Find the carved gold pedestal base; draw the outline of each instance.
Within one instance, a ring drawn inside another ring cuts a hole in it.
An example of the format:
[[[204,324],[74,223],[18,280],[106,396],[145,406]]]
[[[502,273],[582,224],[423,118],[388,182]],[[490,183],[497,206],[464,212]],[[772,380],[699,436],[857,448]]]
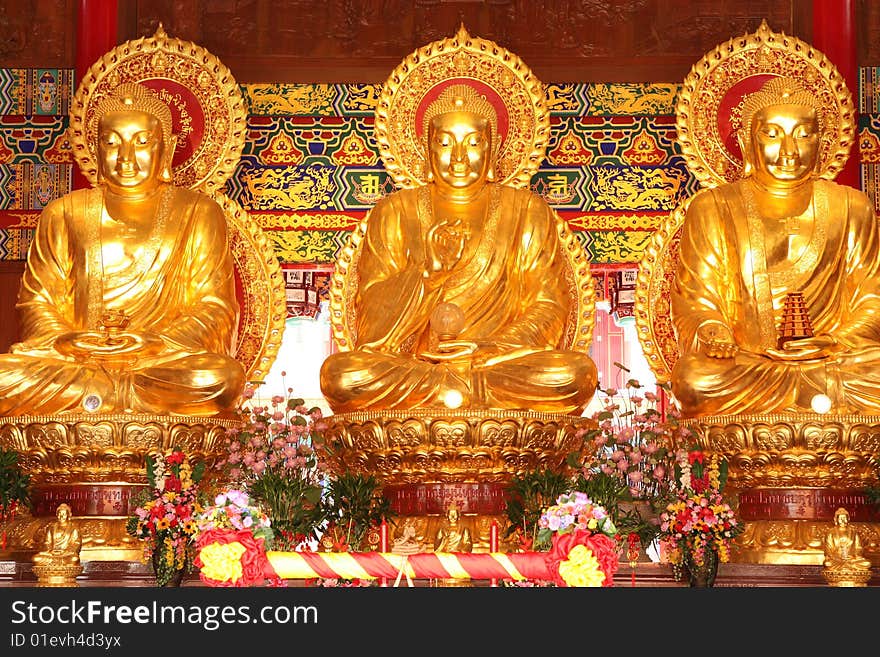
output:
[[[823,538],[833,524],[834,511],[840,507],[846,508],[861,538],[865,557],[880,566],[880,516],[865,495],[864,488],[878,484],[877,464],[880,459],[880,416],[843,415],[798,414],[738,415],[706,417],[685,421],[695,431],[701,448],[725,456],[729,467],[727,490],[746,529],[738,538],[730,560],[740,563],[818,565],[823,564]]]
[[[502,540],[506,526],[505,487],[514,476],[540,469],[565,471],[567,454],[581,449],[585,432],[597,426],[594,420],[577,416],[523,411],[424,409],[347,413],[329,417],[323,435],[333,455],[332,465],[337,472],[354,472],[375,476],[384,486],[384,493],[398,515],[391,541],[402,538],[404,524],[415,525],[414,538],[408,543],[399,543],[400,550],[412,550],[414,542],[424,551],[433,551],[434,540],[450,505],[455,505],[460,513],[460,525],[470,530],[476,552],[489,552],[492,522],[497,523],[500,549],[509,549]]]
[[[822,573],[829,586],[849,588],[860,587],[866,587],[871,577],[871,571],[864,569],[840,570],[831,570],[823,568]]]
[[[43,564],[33,566],[33,571],[38,580],[38,586],[43,587],[74,587],[78,586],[76,579],[83,571],[82,565],[59,565]]]
[[[133,496],[146,485],[146,457],[180,447],[190,458],[204,460],[209,470],[223,454],[226,428],[239,425],[236,420],[229,419],[133,414],[71,414],[73,415],[0,417],[0,447],[17,451],[21,468],[31,479],[31,499],[35,517],[19,516],[16,520],[0,524],[0,531],[6,531],[6,551],[28,555],[38,550],[40,538],[46,526],[54,520],[57,507],[62,502],[69,504],[83,540],[81,555],[82,561],[137,561],[142,559],[142,544],[125,533],[125,522],[136,506]]]

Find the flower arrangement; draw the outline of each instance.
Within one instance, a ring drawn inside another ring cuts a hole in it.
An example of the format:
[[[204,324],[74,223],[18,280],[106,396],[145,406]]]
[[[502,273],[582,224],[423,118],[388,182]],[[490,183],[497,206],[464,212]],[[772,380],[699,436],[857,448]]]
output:
[[[581,472],[575,488],[585,492],[598,503],[606,507],[622,533],[638,535],[642,546],[647,547],[657,536],[659,530],[657,515],[674,493],[674,445],[686,440],[691,432],[679,424],[678,408],[663,403],[666,386],[661,385],[659,393],[645,390],[638,380],[628,377],[621,386],[601,389],[597,393],[603,407],[591,416],[598,424],[598,428],[582,431],[586,447],[568,464]],[[622,364],[615,363],[624,378],[630,371]]]
[[[660,536],[674,570],[675,579],[681,580],[687,571],[693,583],[695,578],[703,578],[710,587],[713,582],[718,563],[729,561],[732,542],[743,528],[737,521],[734,511],[724,500],[721,493],[726,481],[727,471],[727,462],[716,454],[708,455],[698,449],[678,451],[676,470],[678,487],[676,496],[661,515]]]
[[[126,525],[127,533],[144,542],[144,558],[152,561],[158,585],[165,586],[172,582],[173,578],[189,571],[193,564],[193,552],[197,531],[195,517],[202,509],[198,497],[198,485],[204,472],[204,462],[191,466],[184,453],[174,448],[169,454],[146,458],[147,477],[150,489],[145,499],[136,509],[134,515],[128,518]]]
[[[263,583],[268,579],[272,585],[281,585],[281,581],[274,572],[266,556],[266,550],[271,549],[275,538],[270,518],[259,505],[253,503],[247,492],[235,488],[222,491],[215,497],[214,504],[203,509],[195,519],[198,529],[198,552],[194,564],[199,567],[201,580],[213,586],[249,586]]]
[[[617,530],[606,509],[595,503],[582,491],[570,491],[559,496],[554,504],[546,509],[539,520],[538,544],[550,543],[550,549],[545,559],[550,573],[558,573],[555,582],[558,586],[596,587],[613,585],[613,576],[619,565],[615,536]]]
[[[244,491],[237,489],[227,489],[217,494],[212,505],[203,508],[195,519],[199,533],[203,533],[216,530],[250,531],[257,538],[262,539],[267,549],[271,549],[274,542],[274,532],[272,528],[272,521],[259,505],[252,504],[248,494]]]
[[[659,410],[660,396],[650,391],[643,391],[643,386],[635,379],[628,379],[622,390],[610,387],[597,391],[604,407],[591,417],[599,423],[598,428],[585,432],[589,446],[581,463],[584,476],[588,478],[599,473],[614,477],[626,486],[631,499],[651,499],[665,494],[673,483],[671,467],[673,463],[672,446],[679,435],[687,430],[679,426],[677,410],[673,405]],[[624,371],[629,372],[622,364],[615,364]]]
[[[242,425],[229,431],[226,438],[227,456],[218,465],[233,484],[247,491],[251,498],[265,509],[272,519],[277,549],[292,550],[304,547],[318,537],[319,530],[327,520],[321,502],[326,476],[326,466],[322,457],[320,435],[315,429],[315,423],[322,418],[318,407],[307,409],[302,399],[275,395],[266,406],[254,401],[255,389],[249,386],[245,391],[239,410],[243,420]]]

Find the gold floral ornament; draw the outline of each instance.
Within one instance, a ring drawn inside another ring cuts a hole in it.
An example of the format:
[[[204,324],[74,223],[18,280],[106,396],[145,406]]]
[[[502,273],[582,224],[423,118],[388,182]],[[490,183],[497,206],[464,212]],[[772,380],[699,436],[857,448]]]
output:
[[[168,36],[160,25],[153,36],[125,42],[103,56],[89,68],[75,95],[70,114],[70,136],[76,160],[85,176],[93,185],[97,184],[97,163],[96,156],[98,108],[111,98],[111,92],[121,84],[135,82],[152,89],[171,111],[170,124],[163,120],[163,131],[176,137],[176,148],[172,163],[173,184],[201,191],[212,196],[223,207],[229,229],[230,249],[233,255],[240,314],[234,356],[244,366],[248,380],[262,380],[271,368],[281,343],[286,315],[285,286],[274,248],[259,226],[240,205],[221,191],[238,163],[244,144],[246,124],[246,108],[240,88],[228,69],[219,59],[200,46]]]
[[[822,107],[819,118],[824,127],[818,170],[820,177],[833,180],[845,164],[852,144],[855,140],[855,110],[851,95],[842,76],[825,55],[799,39],[772,31],[763,20],[757,31],[722,43],[695,64],[684,81],[676,106],[678,140],[690,172],[707,188],[742,178],[743,160],[737,136],[742,126],[744,97],[758,90],[770,79],[776,77],[790,77],[798,80],[808,93],[818,99]]]
[[[86,178],[94,185],[98,179],[95,147],[97,140],[97,106],[120,84],[128,82],[140,83],[156,92],[172,111],[173,133],[178,137],[173,162],[173,184],[202,191],[209,194],[222,187],[234,171],[243,149],[246,125],[246,110],[239,86],[226,66],[205,49],[193,43],[169,37],[160,24],[153,36],[125,42],[103,56],[90,67],[80,84],[71,106],[70,138],[75,158]]]
[[[526,187],[543,160],[549,137],[549,113],[544,86],[518,57],[493,42],[470,36],[462,25],[454,37],[436,41],[418,49],[406,57],[386,81],[377,107],[375,126],[380,155],[388,172],[399,187],[416,187],[426,183],[428,174],[426,169],[427,109],[446,87],[456,84],[469,85],[476,95],[492,106],[497,117],[497,125],[493,125],[493,136],[498,142],[495,163],[495,174],[498,181],[516,187]]]

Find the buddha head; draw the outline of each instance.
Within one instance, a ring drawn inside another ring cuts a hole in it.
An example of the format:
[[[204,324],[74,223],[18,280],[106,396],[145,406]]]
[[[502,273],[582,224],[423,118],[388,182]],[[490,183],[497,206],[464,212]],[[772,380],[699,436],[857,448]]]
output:
[[[66,503],[62,503],[57,507],[56,512],[56,517],[62,524],[66,524],[72,516],[72,510],[70,506]]]
[[[426,150],[429,167],[428,177],[442,190],[453,192],[494,180],[494,159],[493,138],[497,131],[497,115],[491,103],[471,86],[464,84],[454,84],[446,88],[425,110],[423,132],[428,137]]]
[[[810,178],[817,169],[821,145],[821,134],[823,128],[821,106],[815,96],[807,91],[794,79],[782,77],[770,79],[759,91],[745,97],[742,112],[742,126],[738,135],[745,165],[744,176],[752,176],[759,183],[766,185],[795,184]]]
[[[163,182],[170,182],[172,178],[171,163],[174,151],[175,139],[172,133],[172,119],[169,107],[150,89],[140,84],[126,83],[119,86],[97,106],[95,114],[96,128],[96,151],[98,166],[98,180],[114,191],[120,193],[149,191]]]

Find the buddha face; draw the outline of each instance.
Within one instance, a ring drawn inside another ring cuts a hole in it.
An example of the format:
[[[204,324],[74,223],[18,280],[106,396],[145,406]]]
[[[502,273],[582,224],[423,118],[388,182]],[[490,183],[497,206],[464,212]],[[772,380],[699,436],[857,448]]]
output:
[[[807,106],[790,104],[779,104],[765,107],[757,111],[753,117],[751,141],[752,145],[752,163],[756,180],[764,184],[795,183],[810,177],[815,169],[818,157],[820,141],[819,126],[815,109]]]
[[[485,181],[489,172],[491,153],[491,131],[488,121],[476,114],[466,111],[454,111],[437,115],[429,123],[428,134],[429,165],[435,183],[440,187],[454,192]]]
[[[139,110],[109,112],[100,119],[98,127],[98,162],[101,179],[114,191],[121,193],[134,191],[143,192],[158,187],[165,154],[165,148],[161,124],[155,116]]]

